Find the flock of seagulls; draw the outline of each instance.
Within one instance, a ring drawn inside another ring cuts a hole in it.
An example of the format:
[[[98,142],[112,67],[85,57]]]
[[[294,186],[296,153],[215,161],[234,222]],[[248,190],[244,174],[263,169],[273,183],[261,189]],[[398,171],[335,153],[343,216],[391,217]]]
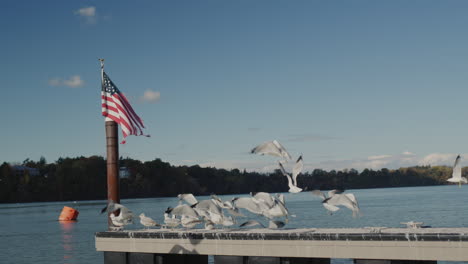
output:
[[[209,199],[199,200],[191,193],[178,194],[178,202],[176,206],[167,208],[164,213],[164,223],[160,224],[143,213],[139,215],[141,225],[148,229],[157,227],[174,229],[180,226],[187,229],[194,228],[198,225],[203,225],[205,230],[230,227],[236,225],[240,227],[248,227],[259,226],[263,228],[275,229],[284,227],[288,222],[290,217],[296,217],[291,215],[286,206],[284,194],[272,194],[265,192],[255,192],[249,196],[235,197],[230,200],[223,200],[213,193]],[[278,162],[280,171],[287,179],[290,194],[295,194],[306,190],[298,186],[297,178],[304,168],[302,154],[297,158],[290,174],[284,167],[292,158],[288,151],[276,140],[260,144],[251,150],[251,154],[267,155],[282,158]],[[320,190],[311,190],[311,194],[320,198],[323,206],[331,216],[342,207],[348,208],[352,213],[352,217],[358,217],[362,215],[355,195],[351,193],[345,193],[341,190],[332,190],[325,193]],[[100,213],[108,212],[114,230],[122,230],[125,225],[132,224],[134,217],[133,212],[123,205],[111,201]],[[457,183],[467,183],[467,179],[461,176],[460,155],[458,155],[454,164],[452,177],[446,181]],[[269,223],[267,225],[256,219],[246,219],[239,224],[238,219],[248,217],[243,211],[249,212]],[[419,228],[423,223],[417,222],[400,223],[412,228]]]

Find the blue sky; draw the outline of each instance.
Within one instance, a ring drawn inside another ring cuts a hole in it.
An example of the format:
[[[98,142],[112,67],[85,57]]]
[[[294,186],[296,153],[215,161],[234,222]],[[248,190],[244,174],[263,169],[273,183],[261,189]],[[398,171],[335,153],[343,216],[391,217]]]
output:
[[[176,165],[199,165],[263,171],[276,169],[276,158],[249,154],[249,150],[262,142],[278,139],[294,157],[303,154],[306,169],[383,168],[418,165],[451,165],[458,153],[467,157],[468,106],[465,102],[468,97],[468,1],[280,1],[276,0],[236,1],[203,0],[193,1],[58,1],[8,0],[2,2],[0,21],[2,40],[0,52],[2,133],[0,139],[0,162],[20,162],[27,158],[37,160],[43,155],[50,163],[61,157],[105,155],[104,119],[100,113],[100,70],[98,58],[105,58],[105,70],[120,90],[126,94],[136,111],[144,121],[151,138],[130,136],[126,145],[120,145],[120,155],[146,161],[158,158]]]

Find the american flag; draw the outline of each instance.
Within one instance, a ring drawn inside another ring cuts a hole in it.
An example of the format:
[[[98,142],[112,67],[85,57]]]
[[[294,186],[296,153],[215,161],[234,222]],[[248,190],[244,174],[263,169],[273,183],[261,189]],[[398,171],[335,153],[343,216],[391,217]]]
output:
[[[119,90],[110,79],[105,72],[103,72],[102,89],[101,95],[102,103],[102,115],[106,117],[111,119],[120,125],[122,130],[123,135],[123,139],[122,144],[125,144],[125,138],[129,135],[144,135],[142,130],[144,127],[143,122],[140,118],[135,112],[126,98]]]

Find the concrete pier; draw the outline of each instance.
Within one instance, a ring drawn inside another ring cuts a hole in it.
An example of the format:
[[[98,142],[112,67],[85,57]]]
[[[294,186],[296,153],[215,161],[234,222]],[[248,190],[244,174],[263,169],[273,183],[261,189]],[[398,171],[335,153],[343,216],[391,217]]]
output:
[[[105,263],[120,263],[125,264],[140,263],[144,264],[189,263],[207,263],[207,255],[213,255],[215,263],[236,264],[255,263],[260,264],[329,263],[331,258],[339,258],[354,259],[356,264],[397,264],[414,263],[425,264],[434,263],[438,260],[449,261],[468,261],[468,228],[423,228],[417,229],[399,228],[371,227],[358,229],[283,229],[279,230],[267,229],[234,229],[208,230],[195,229],[191,230],[165,229],[116,231],[100,232],[96,233],[96,250],[105,252]]]

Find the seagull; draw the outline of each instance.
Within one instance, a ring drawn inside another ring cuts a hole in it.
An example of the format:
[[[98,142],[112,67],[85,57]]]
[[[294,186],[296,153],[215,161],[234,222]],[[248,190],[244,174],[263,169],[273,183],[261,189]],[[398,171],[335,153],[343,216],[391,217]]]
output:
[[[190,193],[185,193],[187,194],[178,194],[179,201],[182,202],[182,200],[186,202],[190,205],[196,204],[198,201],[194,196],[194,195]]]
[[[422,222],[418,222],[410,221],[408,222],[400,222],[400,224],[405,225],[406,225],[408,229],[409,228],[416,229],[421,228],[424,223]]]
[[[140,223],[144,226],[148,228],[152,226],[161,226],[158,223],[151,218],[144,215],[146,214],[142,213],[139,215],[140,219]]]
[[[338,206],[345,206],[353,212],[353,217],[360,215],[360,209],[357,201],[353,193],[346,194],[342,194],[342,191],[338,190],[332,190],[328,192],[328,197],[326,197],[324,193],[319,190],[312,190],[311,193],[322,198],[322,204],[331,214],[336,211],[340,209]]]
[[[119,230],[123,228],[123,226],[134,223],[133,222],[133,212],[126,207],[118,203],[113,202],[115,201],[110,201],[108,205],[104,208],[101,210],[101,214],[107,211],[112,213],[109,216],[113,225],[115,226],[117,230]]]
[[[456,158],[453,168],[452,177],[446,180],[449,182],[458,183],[461,188],[462,181],[464,183],[467,183],[467,179],[464,177],[462,177],[462,173],[461,169],[460,160],[461,158],[459,154]]]
[[[296,162],[296,163],[292,170],[292,182],[297,188],[297,176],[302,172],[303,168],[303,162],[302,155],[300,155]]]
[[[133,213],[129,210],[125,208],[121,208],[115,211],[119,211],[120,209],[120,213],[116,216],[116,215],[114,212],[109,215],[110,218],[112,223],[116,228],[117,230],[121,230],[126,225],[132,224],[133,222]]]
[[[260,225],[261,227],[265,228],[265,226],[261,223],[259,221],[253,220],[249,220],[245,222],[240,225],[240,227],[248,227]]]
[[[110,228],[115,231],[122,230],[124,226],[132,223],[133,222],[128,222],[124,221],[121,217],[117,216],[113,213],[112,212],[109,216],[111,220],[113,226],[111,227]]]
[[[288,222],[288,215],[289,213],[284,203],[284,195],[280,194],[275,195],[277,196],[272,196],[271,194],[264,192],[260,192],[253,194],[254,201],[259,201],[263,202],[267,206],[266,210],[262,211],[262,215],[270,219],[277,217],[286,217],[286,222]]]
[[[237,197],[232,199],[232,201],[235,207],[245,209],[250,212],[261,216],[263,211],[268,209],[268,206],[263,203],[259,200],[253,200],[256,198],[250,197]]]
[[[293,173],[292,176],[286,172],[281,162],[278,162],[282,173],[287,179],[288,181],[289,192],[292,193],[298,193],[302,191],[302,188],[297,187],[297,183],[296,179],[298,174],[299,174],[302,169],[303,165],[302,160],[302,156],[300,156],[297,161],[296,164],[293,169]]]
[[[286,151],[286,149],[276,140],[271,141],[265,142],[257,146],[250,151],[253,154],[268,155],[275,156],[286,159],[290,160],[291,158],[290,154]]]
[[[234,207],[245,209],[255,214],[266,217],[270,220],[277,217],[286,217],[286,222],[288,222],[288,217],[289,213],[284,204],[284,196],[281,195],[277,196],[272,196],[271,194],[264,192],[259,192],[257,193],[251,193],[252,197],[237,197],[233,199]]]
[[[167,213],[164,214],[164,219],[165,227],[175,228],[176,227],[181,224],[181,220],[175,217],[177,216],[173,215],[172,216],[172,217]]]
[[[269,224],[268,228],[273,229],[281,228],[285,226],[285,223],[281,221],[275,221],[271,220],[270,222],[269,220]]]
[[[217,206],[222,208],[224,209],[230,214],[235,217],[245,217],[245,215],[239,212],[238,208],[237,208],[229,201],[222,201],[217,195],[213,194],[211,196],[212,203],[213,201]]]
[[[209,221],[205,221],[205,229],[208,230],[213,230],[215,227],[214,223],[208,220]]]
[[[223,217],[223,220],[222,225],[225,226],[231,226],[237,223],[235,219],[231,216],[227,216],[229,217]]]
[[[195,209],[194,209],[190,206],[186,204],[180,204],[173,208],[170,207],[169,206],[165,212],[165,213],[170,214],[177,216],[181,216],[185,215],[190,217],[197,218],[199,217],[199,215]]]
[[[181,218],[181,225],[186,228],[192,228],[198,224],[203,223],[203,220],[201,220],[198,218],[193,217],[185,215],[182,215]]]

